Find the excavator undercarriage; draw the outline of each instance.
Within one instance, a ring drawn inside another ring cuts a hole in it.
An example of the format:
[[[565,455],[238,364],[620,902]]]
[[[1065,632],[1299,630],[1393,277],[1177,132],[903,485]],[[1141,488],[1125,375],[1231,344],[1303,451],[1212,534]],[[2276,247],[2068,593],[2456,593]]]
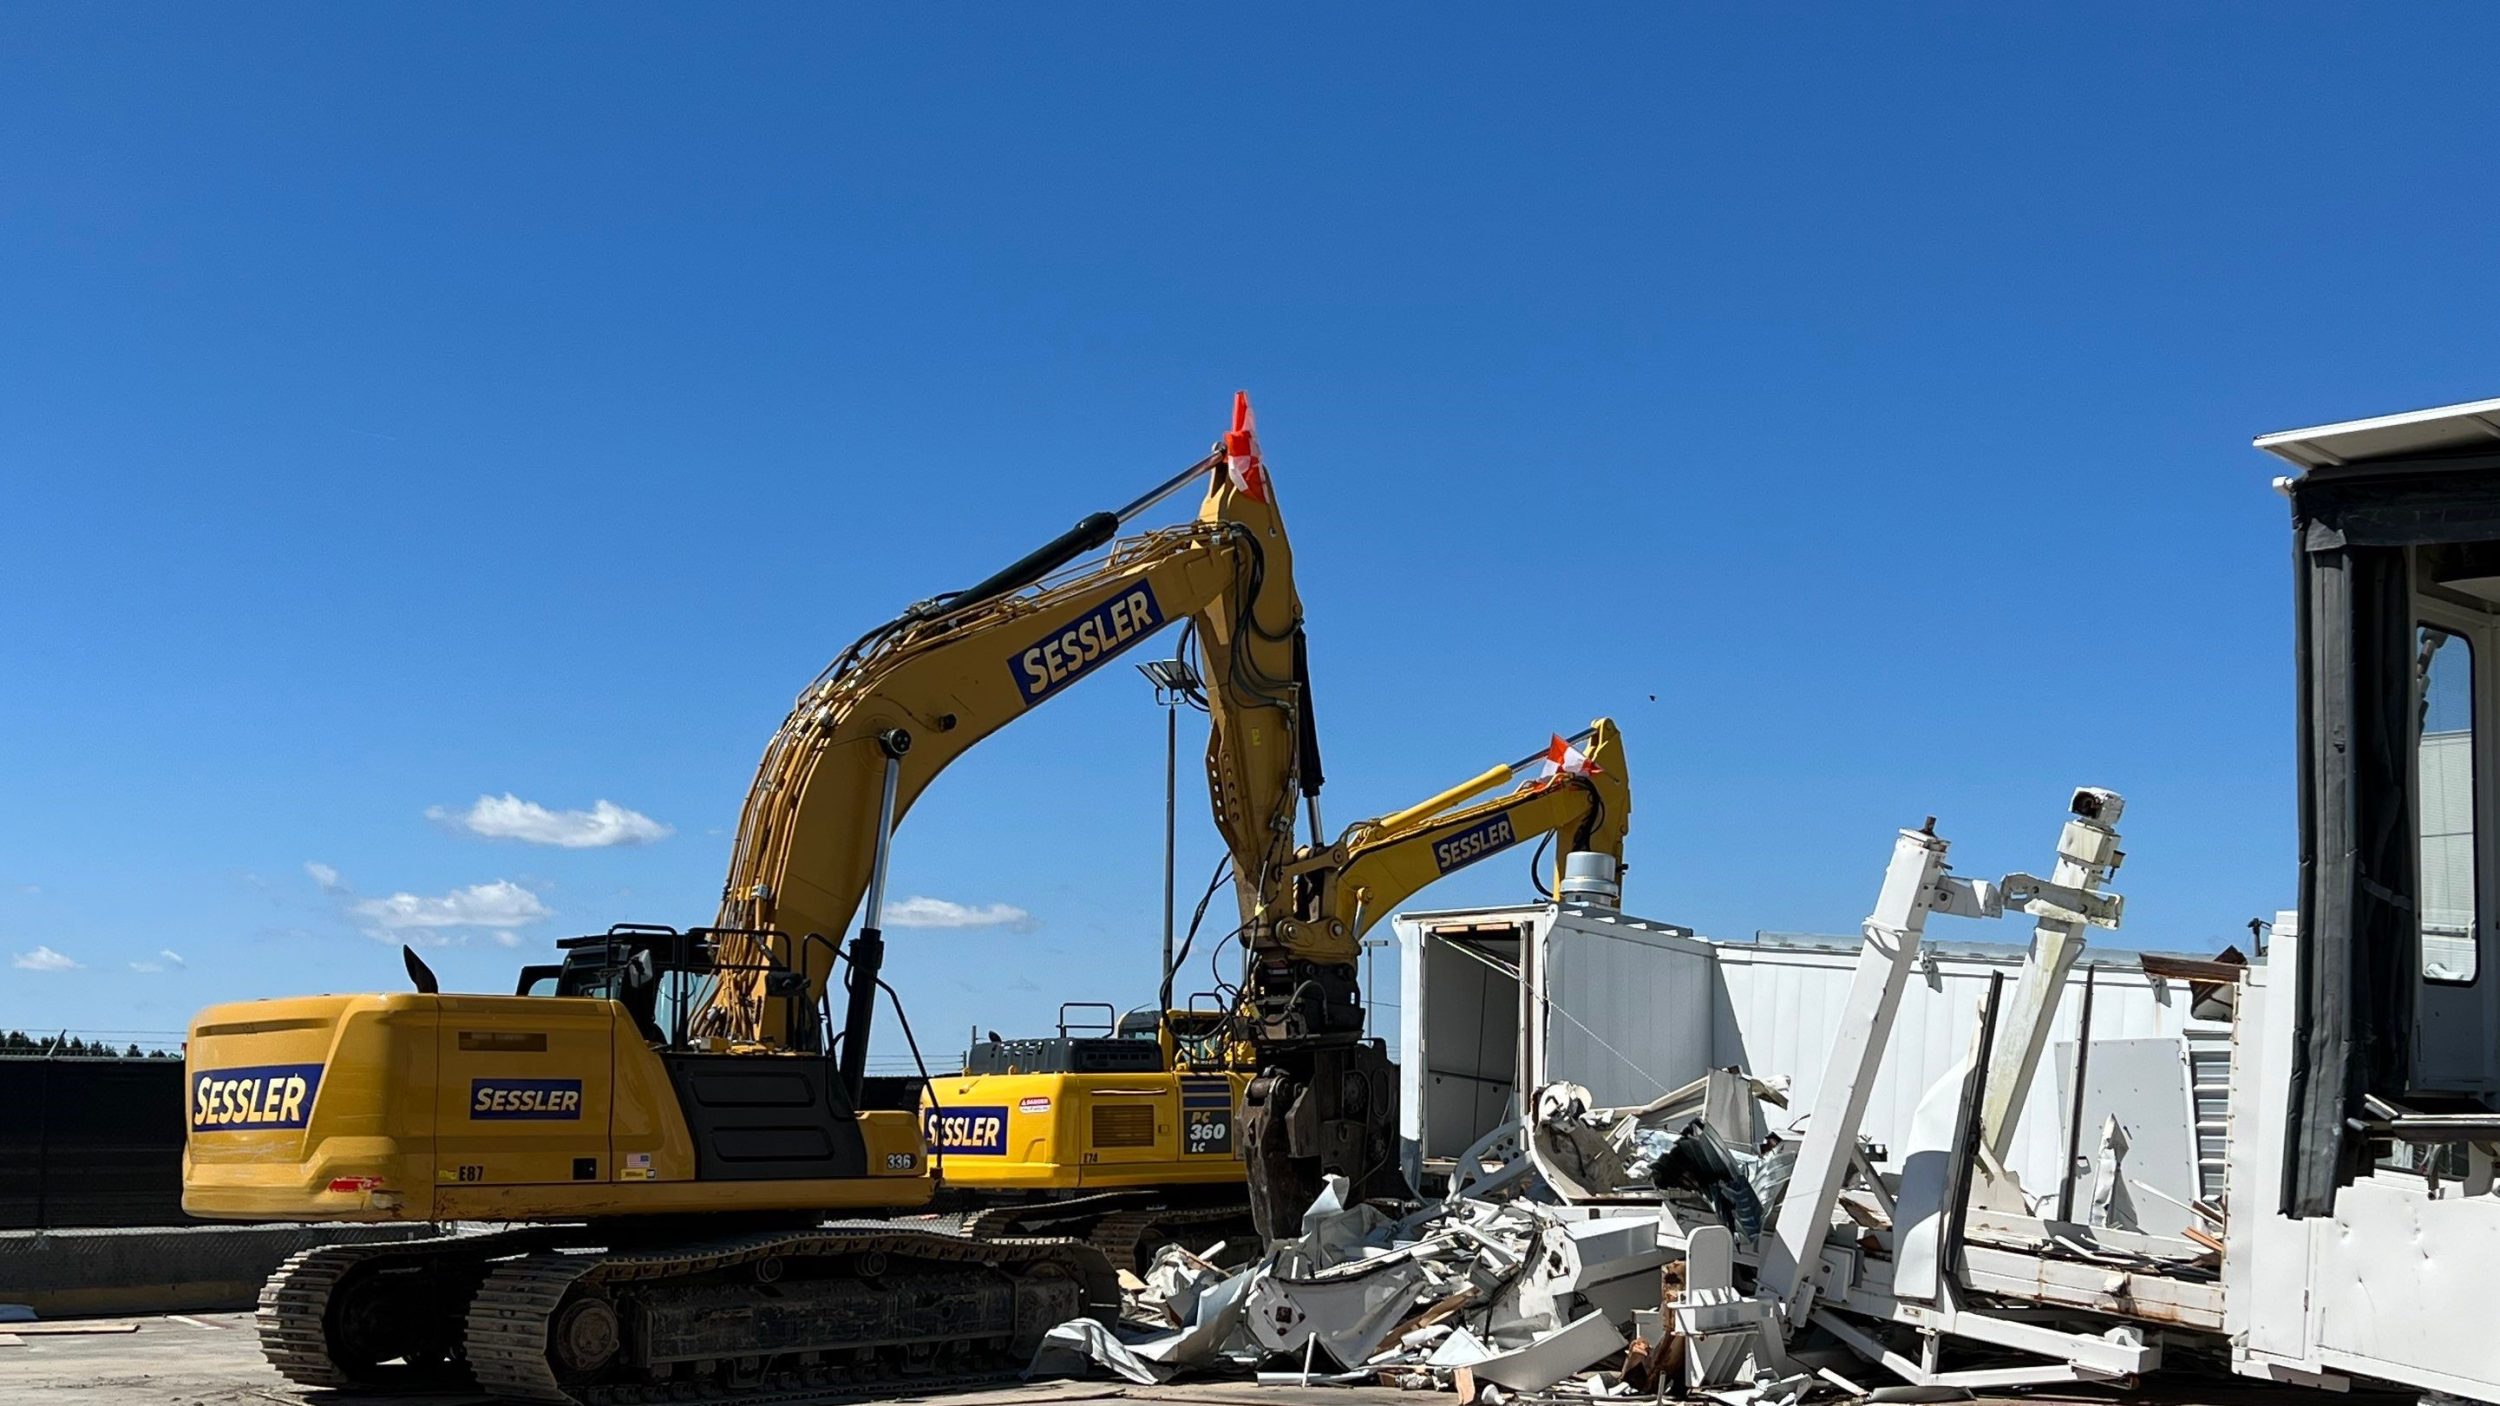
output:
[[[1116,1313],[1119,1291],[1109,1259],[1082,1240],[989,1236],[901,1221],[724,1234],[705,1224],[605,1226],[548,1226],[415,1242],[315,1248],[289,1259],[264,1287],[257,1320],[265,1352],[286,1378],[304,1386],[366,1390],[479,1390],[513,1400],[604,1406],[694,1398],[753,1403],[875,1396],[996,1380],[1022,1367],[1045,1331],[1062,1321]]]

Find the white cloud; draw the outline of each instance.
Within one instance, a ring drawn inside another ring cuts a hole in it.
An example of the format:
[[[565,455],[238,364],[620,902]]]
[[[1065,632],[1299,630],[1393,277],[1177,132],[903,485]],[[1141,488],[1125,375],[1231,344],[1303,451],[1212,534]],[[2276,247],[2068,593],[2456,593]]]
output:
[[[331,866],[315,861],[308,861],[303,866],[304,870],[322,892],[329,894],[341,894],[347,890],[338,870]]]
[[[427,810],[427,818],[456,826],[483,837],[571,848],[589,848],[652,843],[673,834],[672,828],[643,814],[601,798],[590,810],[555,811],[508,793],[500,797],[481,795],[466,811],[456,811],[437,806]]]
[[[442,929],[465,928],[510,929],[551,917],[551,913],[535,893],[511,881],[500,880],[460,888],[438,897],[423,897],[405,892],[354,902],[349,910],[377,936],[394,937],[412,933],[429,934]],[[448,940],[438,940],[427,945],[449,945]]]
[[[508,949],[521,947],[524,940],[516,933],[509,930],[502,930],[492,933],[492,940],[498,945]]]
[[[83,964],[47,946],[39,945],[31,951],[16,955],[12,964],[16,969],[46,972],[58,972],[82,969]]]
[[[177,969],[187,969],[187,961],[178,953],[170,949],[161,949],[158,955],[160,959]]]
[[[969,905],[937,898],[912,896],[885,905],[884,920],[887,925],[899,928],[957,928],[1004,927],[1018,931],[1028,931],[1038,925],[1031,914],[1020,907],[1003,903]]]

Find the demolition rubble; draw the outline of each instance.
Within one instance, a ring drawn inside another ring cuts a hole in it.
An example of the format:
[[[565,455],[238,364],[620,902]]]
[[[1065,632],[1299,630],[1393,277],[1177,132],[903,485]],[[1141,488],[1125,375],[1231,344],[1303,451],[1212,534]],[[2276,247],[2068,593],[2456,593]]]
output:
[[[1836,1381],[1790,1371],[1757,1384],[1742,1344],[1728,1344],[1729,1246],[1761,1235],[1785,1192],[1795,1148],[1777,1136],[1758,1149],[1745,1132],[1755,1099],[1784,1108],[1782,1085],[1720,1070],[1638,1108],[1590,1108],[1586,1089],[1561,1084],[1539,1092],[1535,1117],[1492,1136],[1468,1158],[1470,1173],[1441,1198],[1399,1219],[1372,1205],[1348,1205],[1346,1182],[1333,1177],[1292,1237],[1246,1268],[1220,1269],[1221,1245],[1200,1253],[1167,1245],[1143,1277],[1129,1276],[1121,1326],[1076,1319],[1049,1334],[1029,1374],[1073,1375],[1097,1368],[1144,1385],[1188,1374],[1254,1374],[1264,1384],[1366,1384],[1457,1391],[1470,1402],[1540,1394],[1633,1397],[1670,1388],[1712,1390],[1731,1400],[1798,1396]],[[1691,1276],[1717,1245],[1717,1269]]]
[[[1922,1398],[2004,1386],[2119,1380],[2160,1368],[2170,1339],[2215,1349],[2223,1328],[2217,1235],[2191,1226],[2176,1237],[2147,1234],[2127,1215],[2126,1137],[2114,1124],[2103,1130],[2088,1221],[2073,1223],[2056,1196],[2028,1193],[2003,1153],[2040,1064],[2057,995],[2091,927],[2116,928],[2122,901],[2101,887],[2119,865],[2116,793],[2077,790],[2051,876],[1974,880],[1952,875],[1933,825],[1899,833],[1809,1106],[1790,1111],[1790,1080],[1722,1067],[1636,1106],[1602,1106],[1582,1084],[1550,1081],[1451,1164],[1446,1192],[1403,1215],[1352,1200],[1345,1180],[1332,1178],[1294,1235],[1243,1268],[1224,1268],[1221,1251],[1164,1247],[1143,1276],[1131,1276],[1121,1323],[1073,1320],[1049,1332],[1028,1371],[1038,1377],[1102,1370],[1147,1385],[1186,1375],[1254,1375],[1259,1383],[1375,1385],[1456,1391],[1464,1401],[1705,1395],[1733,1406],[1781,1406],[1813,1397]],[[2031,951],[2013,991],[1992,979],[1967,1050],[1919,1098],[1901,1147],[1878,1148],[1863,1135],[1870,1099],[1930,916],[1992,919],[2017,913],[2035,922]],[[1778,1131],[1765,1131],[1764,1109],[1789,1112]],[[2197,1206],[2217,1230],[2228,1222],[2219,1206]]]

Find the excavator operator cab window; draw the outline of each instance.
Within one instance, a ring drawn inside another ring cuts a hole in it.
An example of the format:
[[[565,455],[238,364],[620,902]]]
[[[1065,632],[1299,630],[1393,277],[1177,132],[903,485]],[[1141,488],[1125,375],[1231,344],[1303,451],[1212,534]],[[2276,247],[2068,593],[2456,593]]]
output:
[[[623,1005],[646,1040],[656,1044],[669,1042],[659,1020],[663,983],[650,945],[596,941],[570,950],[555,980],[553,994],[564,997],[611,1000]]]
[[[820,1010],[808,1002],[806,979],[769,954],[756,963],[724,966],[723,933],[747,936],[748,931],[699,928],[682,931],[654,926],[621,925],[607,932],[559,941],[565,955],[561,966],[524,968],[521,994],[615,1001],[624,1007],[648,1042],[670,1049],[689,1048],[691,1021],[725,971],[763,972],[766,994],[781,999],[791,1016],[786,1048],[800,1052],[822,1052],[824,1025]],[[785,942],[777,933],[766,937]]]

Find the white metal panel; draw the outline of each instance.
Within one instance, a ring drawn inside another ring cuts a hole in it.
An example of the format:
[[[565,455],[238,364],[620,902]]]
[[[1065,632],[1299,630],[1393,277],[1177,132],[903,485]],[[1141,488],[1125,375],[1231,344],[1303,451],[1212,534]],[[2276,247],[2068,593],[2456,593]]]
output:
[[[1542,934],[1537,956],[1541,1010],[1531,1013],[1539,1047],[1529,1075],[1532,1085],[1565,1080],[1588,1087],[1600,1106],[1637,1104],[1698,1077],[1710,1067],[1713,966],[1710,945],[1602,915],[1564,910]]]
[[[2233,1199],[2224,1235],[2227,1247],[2223,1262],[2227,1331],[2234,1344],[2235,1368],[2258,1375],[2270,1364],[2317,1371],[2310,1349],[2308,1304],[2314,1228],[2323,1221],[2294,1221],[2279,1215],[2282,1134],[2288,1114],[2292,1045],[2290,1023],[2297,954],[2296,918],[2278,913],[2269,967],[2250,974],[2240,990],[2231,1085],[2233,1134],[2228,1143],[2231,1183],[2245,1190]]]
[[[2500,1202],[2489,1196],[2460,1196],[2452,1185],[2441,1200],[2428,1197],[2418,1180],[2391,1173],[2388,1178],[2366,1177],[2339,1192],[2313,1284],[2315,1345],[2321,1361],[2344,1368],[2491,1400],[2500,1397],[2500,1353],[2481,1324],[2500,1297]]]
[[[2254,446],[2305,469],[2487,444],[2500,439],[2500,398],[2452,405],[2260,435],[2253,440]]]
[[[1787,1073],[1794,1081],[1793,1108],[1810,1106],[1854,958],[1840,951],[1779,943],[1719,944],[1720,1004],[1710,1059],[1713,1065],[1737,1064],[1759,1074]],[[1932,952],[1906,990],[1889,1049],[1862,1131],[1889,1149],[1902,1143],[1918,1100],[1959,1058],[1976,1034],[1978,1011],[1991,971],[2004,971],[2009,999],[2022,950],[2008,944],[2000,956],[1976,956],[1963,951]],[[2131,963],[2119,965],[2087,953],[2084,963],[2097,966],[2094,1039],[2178,1039],[2188,1025],[2188,992],[2180,983],[2156,982]],[[2068,1109],[2055,1079],[2036,1080],[2020,1117],[2010,1163],[2028,1192],[2053,1195],[2063,1168]],[[2070,1046],[2079,1027],[2081,968],[2068,983],[2052,1025],[2052,1040]]]
[[[2187,1051],[2179,1038],[2119,1039],[2100,1037],[2091,1041],[2082,1124],[2083,1151],[2073,1203],[2079,1220],[2098,1192],[2097,1148],[2104,1120],[2115,1117],[2128,1138],[2119,1178],[2130,1188],[2138,1228],[2147,1233],[2175,1237],[2188,1225],[2205,1226],[2186,1205],[2200,1194]],[[2071,1100],[2074,1044],[2058,1043],[2060,1100]]]
[[[2242,991],[2232,1089],[2233,1125],[2229,1145],[2234,1181],[2248,1190],[2234,1199],[2225,1240],[2226,1324],[2237,1370],[2259,1376],[2272,1366],[2349,1372],[2486,1401],[2500,1401],[2500,1355],[2483,1326],[2500,1294],[2500,1196],[2467,1194],[2453,1181],[2435,1199],[2423,1179],[2382,1170],[2338,1191],[2333,1216],[2294,1221],[2280,1214],[2277,1190],[2293,1056],[2299,938],[2295,914],[2277,917],[2271,965]]]

